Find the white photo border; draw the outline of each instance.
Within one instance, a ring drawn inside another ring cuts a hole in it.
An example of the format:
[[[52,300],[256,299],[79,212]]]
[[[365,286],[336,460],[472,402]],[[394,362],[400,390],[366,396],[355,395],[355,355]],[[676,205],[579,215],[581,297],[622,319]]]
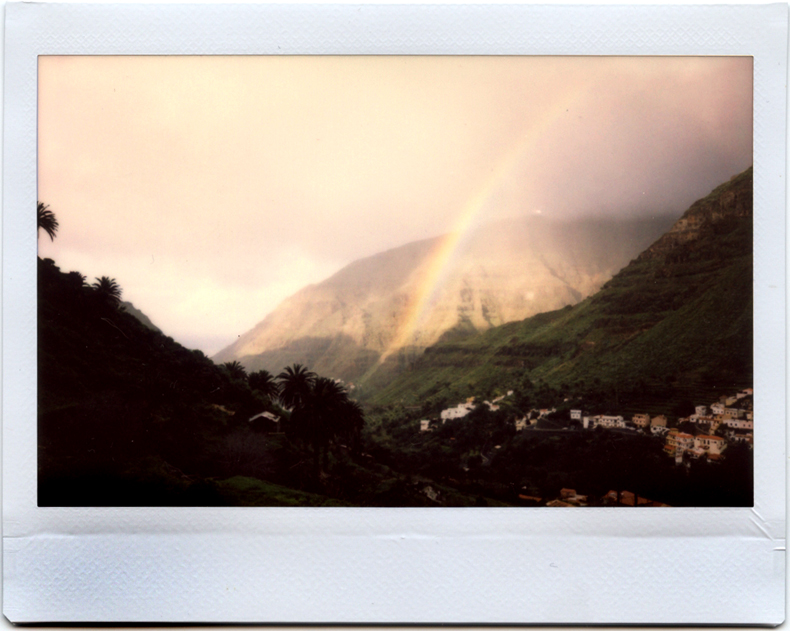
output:
[[[11,622],[542,623],[780,624],[785,618],[785,265],[787,12],[787,5],[652,6],[402,5],[108,5],[19,3],[6,5],[3,206],[3,611]],[[584,55],[748,55],[754,58],[754,180],[755,416],[755,504],[753,508],[589,508],[575,511],[541,508],[475,509],[285,508],[38,508],[36,504],[36,233],[31,210],[36,203],[37,59],[39,55],[345,54]]]

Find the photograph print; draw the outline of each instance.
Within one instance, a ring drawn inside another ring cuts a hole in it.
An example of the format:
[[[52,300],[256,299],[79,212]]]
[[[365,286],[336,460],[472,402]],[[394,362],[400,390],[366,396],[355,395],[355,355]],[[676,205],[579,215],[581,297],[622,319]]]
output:
[[[38,506],[613,507],[740,507],[753,505],[753,61],[751,57],[353,56],[40,56],[38,60],[38,391]]]

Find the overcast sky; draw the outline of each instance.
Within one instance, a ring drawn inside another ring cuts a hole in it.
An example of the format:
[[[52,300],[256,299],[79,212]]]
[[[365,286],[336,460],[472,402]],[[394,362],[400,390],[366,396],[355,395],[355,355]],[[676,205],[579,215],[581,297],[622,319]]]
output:
[[[695,200],[752,163],[752,58],[410,57],[40,57],[39,62],[39,199],[50,205],[61,225],[55,242],[39,236],[40,255],[53,258],[63,270],[116,278],[128,299],[177,341],[210,354],[229,344],[302,286],[323,280],[352,260],[453,229],[473,202],[475,222],[539,212],[547,217],[682,212]]]

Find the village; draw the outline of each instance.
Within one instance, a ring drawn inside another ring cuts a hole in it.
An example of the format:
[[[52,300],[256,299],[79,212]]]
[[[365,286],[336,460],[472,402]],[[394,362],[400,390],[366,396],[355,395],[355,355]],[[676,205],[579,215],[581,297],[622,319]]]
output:
[[[753,388],[746,388],[734,394],[723,396],[708,405],[696,405],[691,415],[671,418],[664,414],[634,413],[629,421],[624,415],[600,414],[591,415],[582,408],[569,408],[563,413],[554,408],[531,409],[527,414],[520,414],[512,421],[516,431],[555,432],[580,431],[610,431],[628,434],[647,434],[663,441],[663,452],[678,466],[690,467],[693,461],[719,462],[724,456],[725,449],[734,444],[745,443],[753,449]],[[611,491],[601,498],[594,499],[576,493],[575,489],[562,489],[559,497],[551,500],[528,496],[519,496],[525,501],[547,506],[585,506],[590,505],[667,506],[627,491]],[[463,418],[478,407],[473,396],[464,402],[441,411],[438,419],[424,419],[420,421],[420,432],[429,432],[451,420]],[[513,395],[513,390],[482,404],[491,412],[500,411],[502,402]]]

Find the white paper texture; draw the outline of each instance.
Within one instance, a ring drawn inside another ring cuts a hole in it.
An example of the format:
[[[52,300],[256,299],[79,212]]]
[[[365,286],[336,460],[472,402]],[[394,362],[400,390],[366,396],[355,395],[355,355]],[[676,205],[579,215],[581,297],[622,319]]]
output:
[[[3,233],[3,611],[12,622],[291,622],[779,624],[785,618],[785,198],[787,6],[595,6],[113,5],[55,5],[27,3],[6,6]],[[755,434],[755,505],[753,509],[510,509],[42,508],[36,507],[36,236],[31,209],[36,203],[36,67],[38,55],[179,54],[330,54],[750,55],[754,57],[755,413],[761,424]]]

